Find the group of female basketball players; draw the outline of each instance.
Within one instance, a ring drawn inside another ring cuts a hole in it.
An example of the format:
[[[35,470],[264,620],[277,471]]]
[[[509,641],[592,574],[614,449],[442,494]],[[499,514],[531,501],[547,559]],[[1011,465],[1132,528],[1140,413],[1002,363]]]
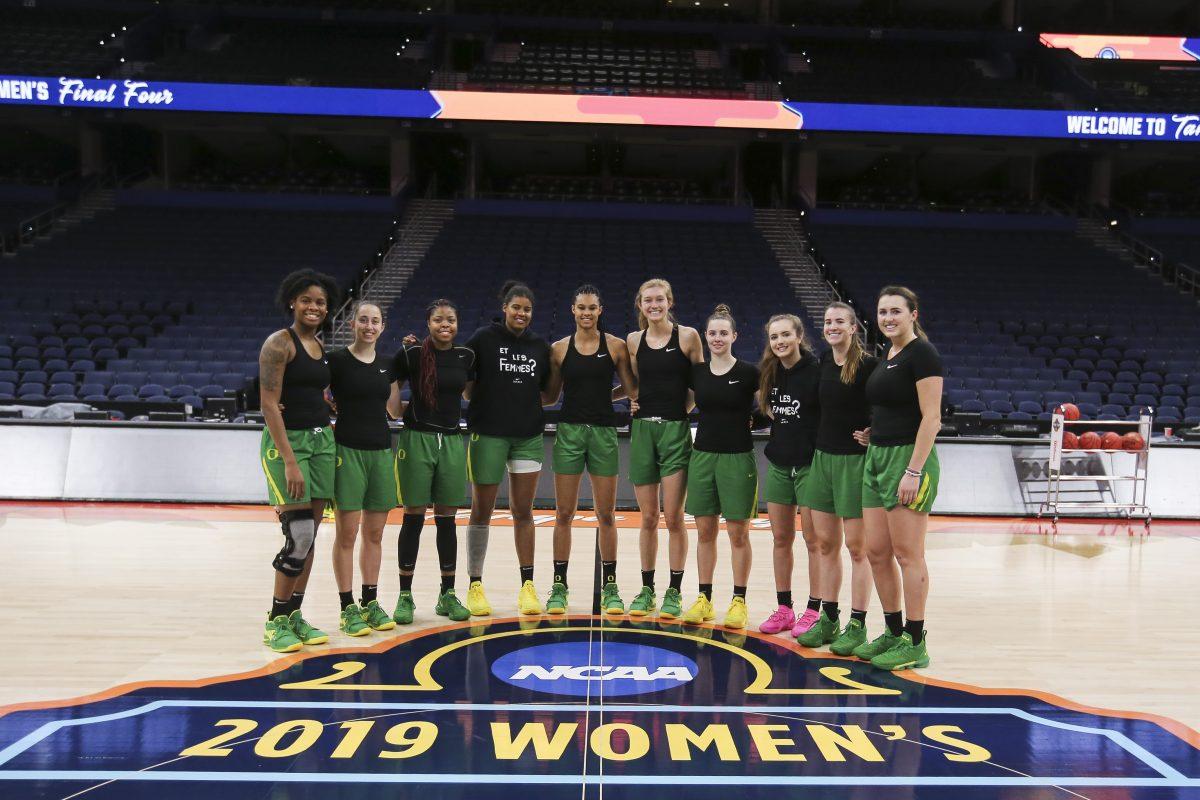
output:
[[[569,608],[568,560],[582,474],[590,475],[603,575],[603,612],[699,623],[715,619],[712,591],[720,517],[724,516],[732,550],[733,596],[723,624],[740,629],[748,624],[745,595],[751,564],[749,521],[757,516],[759,476],[750,431],[768,426],[766,489],[778,607],[759,627],[765,634],[788,632],[809,648],[823,646],[890,670],[928,665],[923,615],[929,585],[923,543],[940,471],[933,442],[940,426],[941,359],[918,325],[918,297],[905,287],[887,286],[878,294],[877,323],[890,348],[881,360],[864,353],[853,308],[837,301],[826,309],[822,331],[829,350],[816,357],[797,316],[771,316],[765,349],[757,366],[733,357],[738,324],[724,304],[709,314],[703,334],[674,322],[672,287],[662,279],[647,280],[635,295],[639,329],[623,339],[601,329],[602,299],[595,286],[581,285],[572,296],[575,333],[551,345],[530,331],[535,294],[523,283],[506,283],[500,297],[503,316],[459,346],[457,308],[449,299],[429,303],[423,341],[410,336],[392,361],[375,352],[385,323],[379,306],[362,301],[353,309],[354,344],[326,355],[317,336],[338,293],[329,276],[304,270],[286,277],[277,299],[294,324],[268,338],[261,353],[262,463],[284,533],[263,643],[280,653],[329,640],[300,614],[317,529],[327,500],[334,500],[337,533],[333,557],[343,632],[354,637],[414,621],[412,579],[427,508],[432,504],[442,580],[434,612],[456,622],[492,613],[481,582],[499,484],[507,471],[520,577],[519,613],[564,615]],[[628,472],[641,513],[641,589],[626,608],[617,587],[615,505],[619,459],[613,401],[628,397],[632,412]],[[552,585],[544,607],[534,586],[534,496],[543,457],[543,408],[562,397],[553,451],[556,500]],[[382,537],[389,510],[405,509],[398,541],[400,595],[390,617],[376,599]],[[791,589],[797,509],[808,554],[809,601],[801,614],[794,612]],[[466,503],[466,482],[472,485],[467,533],[468,587],[465,604],[456,597],[457,509]],[[699,594],[685,612],[681,588],[688,545],[684,512],[696,518]],[[660,518],[669,530],[669,583],[659,603],[655,578]],[[839,610],[842,540],[851,555],[851,615],[843,627]],[[865,620],[872,584],[884,609],[885,630],[869,641]],[[354,547],[361,532],[359,601],[352,592]],[[391,447],[388,416],[405,421],[396,450]],[[467,436],[460,434],[460,397],[468,399]],[[693,407],[699,415],[694,441],[687,418]],[[400,401],[405,382],[412,398]]]

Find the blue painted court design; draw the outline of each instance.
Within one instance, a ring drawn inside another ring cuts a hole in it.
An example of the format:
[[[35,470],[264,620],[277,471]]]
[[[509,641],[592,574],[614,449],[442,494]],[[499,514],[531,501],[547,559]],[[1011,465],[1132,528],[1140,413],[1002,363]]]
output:
[[[797,648],[790,640],[709,628],[575,618],[464,624],[414,633],[365,649],[305,653],[253,673],[169,685],[122,687],[96,697],[9,712],[0,717],[0,798],[350,798],[383,796],[436,798],[737,797],[908,798],[1087,798],[1091,800],[1200,798],[1200,756],[1196,733],[1168,720],[1085,709],[1046,695],[1006,693],[940,683],[922,675],[882,673],[861,662]]]

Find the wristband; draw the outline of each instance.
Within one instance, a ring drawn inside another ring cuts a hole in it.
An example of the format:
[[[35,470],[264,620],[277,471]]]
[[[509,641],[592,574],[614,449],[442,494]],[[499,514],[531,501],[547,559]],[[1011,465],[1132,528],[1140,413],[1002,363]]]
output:
[[[916,471],[905,467],[904,474],[916,478],[921,478],[923,474],[919,471]]]

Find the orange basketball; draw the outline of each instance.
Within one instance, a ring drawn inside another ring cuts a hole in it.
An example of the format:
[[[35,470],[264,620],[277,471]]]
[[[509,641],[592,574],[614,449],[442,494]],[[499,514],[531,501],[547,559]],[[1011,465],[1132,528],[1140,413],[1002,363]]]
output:
[[[1122,438],[1124,450],[1135,452],[1139,452],[1145,448],[1145,441],[1139,432],[1128,432]]]
[[[1078,449],[1079,445],[1079,440],[1077,435],[1071,432],[1067,431],[1063,433],[1062,444],[1064,450],[1071,450]]]
[[[1100,434],[1093,431],[1089,431],[1079,436],[1079,445],[1082,449],[1093,450],[1100,449],[1102,442]]]
[[[1080,412],[1078,407],[1073,403],[1062,403],[1057,409],[1063,416],[1067,420],[1078,420],[1080,417]]]
[[[1110,450],[1119,450],[1123,448],[1123,441],[1121,435],[1115,432],[1105,432],[1101,438],[1103,449]]]

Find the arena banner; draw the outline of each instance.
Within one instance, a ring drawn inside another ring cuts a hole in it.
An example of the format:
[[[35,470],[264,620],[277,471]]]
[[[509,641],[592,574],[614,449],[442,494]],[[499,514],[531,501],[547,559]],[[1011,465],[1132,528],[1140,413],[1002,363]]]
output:
[[[1190,62],[1200,60],[1200,38],[1150,36],[1044,33],[1040,38],[1042,44],[1048,47],[1070,50],[1080,57],[1092,59],[1171,61]]]
[[[1200,108],[1172,113],[1143,113],[914,106],[621,96],[217,84],[61,77],[0,76],[0,104],[107,110],[176,111],[331,116],[706,127],[931,135],[952,135],[1147,141],[1200,141]]]

